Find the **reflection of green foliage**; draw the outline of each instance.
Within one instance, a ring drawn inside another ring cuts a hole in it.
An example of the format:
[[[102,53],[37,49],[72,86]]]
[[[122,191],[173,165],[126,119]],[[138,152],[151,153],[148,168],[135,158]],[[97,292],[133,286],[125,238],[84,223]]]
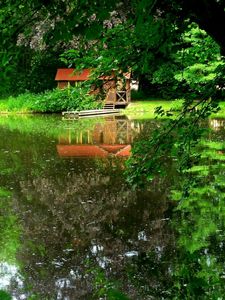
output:
[[[198,154],[192,151],[205,131],[205,129],[197,125],[200,118],[207,118],[209,111],[214,110],[215,106],[211,101],[203,101],[194,105],[193,102],[190,110],[189,107],[190,103],[184,102],[184,106],[182,110],[175,119],[165,120],[160,127],[157,128],[153,131],[149,140],[145,139],[136,143],[132,149],[132,154],[133,154],[129,160],[128,179],[134,185],[143,184],[150,181],[154,178],[154,175],[165,175],[171,167],[168,166],[168,164],[174,165],[176,169],[181,172],[190,167],[193,161],[197,159]],[[166,116],[168,112],[161,107],[157,107],[157,114],[160,116]],[[165,157],[175,158],[175,163],[169,160],[165,160]],[[195,111],[195,106],[199,106],[199,111]]]
[[[15,261],[15,257],[17,250],[19,247],[20,225],[19,227],[17,217],[13,214],[12,209],[12,205],[10,195],[10,193],[9,193],[3,189],[0,189],[0,244],[0,261],[13,262]]]
[[[11,195],[11,193],[2,188],[0,188],[0,198],[7,197]]]
[[[220,275],[222,269],[218,267],[218,263],[215,263],[215,258],[210,255],[201,255],[201,256],[197,253],[192,254],[184,252],[177,258],[177,266],[175,266],[173,273],[174,284],[172,289],[173,299],[206,299],[223,299],[224,291],[223,286],[223,280],[221,280]]]
[[[33,295],[29,295],[27,300],[41,300],[39,299],[47,300],[53,300],[53,298],[50,298],[46,299],[48,298],[43,299],[42,296],[41,296],[37,294],[31,294]]]
[[[8,293],[2,290],[0,290],[0,299],[3,300],[11,300],[12,298]]]
[[[181,190],[173,191],[172,196],[174,200],[179,201],[173,223],[179,234],[178,243],[178,252],[180,256],[177,259],[173,273],[174,281],[174,290],[177,296],[175,298],[183,297],[186,299],[192,299],[197,297],[199,299],[223,299],[224,293],[224,279],[223,275],[224,269],[224,246],[220,245],[224,238],[225,216],[225,196],[224,183],[225,181],[224,166],[217,162],[225,159],[225,154],[221,153],[219,157],[216,153],[224,143],[214,141],[202,142],[209,148],[203,151],[201,157],[202,163],[207,161],[207,165],[197,165],[191,168],[184,176],[186,182],[185,186],[189,185],[185,192]]]
[[[54,116],[30,116],[27,115],[23,116],[14,116],[4,117],[0,118],[0,126],[8,129],[12,131],[16,130],[24,134],[30,134],[41,135],[54,138],[58,138],[59,134],[65,131],[68,127],[77,132],[82,132],[83,130],[92,128],[95,124],[100,123],[104,123],[104,118],[90,118],[75,120],[64,120],[60,117]]]
[[[48,299],[49,288],[40,291],[40,287],[48,280],[53,300],[55,293],[55,278],[62,278],[68,270],[69,265],[82,264],[83,256],[86,256],[86,250],[91,243],[92,227],[85,224],[98,221],[104,231],[105,223],[110,224],[114,216],[111,216],[111,206],[116,210],[124,209],[123,204],[131,202],[130,191],[121,181],[119,166],[112,163],[103,167],[92,159],[60,159],[57,155],[56,144],[58,135],[66,133],[68,128],[75,133],[85,129],[92,131],[96,124],[106,123],[105,118],[95,119],[86,119],[63,121],[57,117],[28,116],[24,117],[10,116],[6,118],[0,118],[1,126],[1,148],[8,149],[6,153],[1,152],[0,162],[6,157],[4,167],[14,167],[14,172],[1,178],[1,182],[10,188],[13,181],[13,203],[22,227],[22,247],[17,251],[19,259],[25,262],[20,269],[22,273],[25,289],[32,294],[37,293],[40,297],[33,296],[34,299]],[[63,253],[64,248],[75,248],[73,242],[75,238],[82,239],[81,248],[75,256],[73,252]],[[53,264],[64,257],[65,266],[59,268]],[[112,299],[118,299],[116,290],[112,288],[109,292]],[[89,214],[84,207],[90,209]]]
[[[48,148],[50,137],[55,139],[59,133],[63,133],[67,126],[77,131],[94,126],[98,120],[62,121],[58,118],[52,117],[22,118],[12,117],[1,120],[2,134],[7,135],[13,133],[7,141],[2,140],[2,148],[6,146],[11,150],[7,155],[6,164],[2,167],[9,167],[16,163],[15,173],[19,176],[15,183],[15,204],[19,206],[18,212],[25,225],[22,259],[30,262],[32,274],[26,269],[25,283],[31,283],[30,291],[35,293],[40,287],[32,282],[42,283],[54,275],[59,276],[59,272],[67,272],[68,265],[80,265],[93,237],[93,235],[88,236],[93,226],[86,228],[86,224],[98,219],[99,229],[94,235],[104,240],[102,233],[126,243],[125,248],[130,242],[130,237],[137,233],[141,225],[145,224],[152,220],[157,223],[158,214],[154,219],[150,218],[141,223],[144,214],[148,214],[151,209],[149,197],[140,195],[135,202],[131,195],[121,183],[119,164],[105,165],[99,161],[94,164],[88,160],[79,162],[79,167],[69,173],[67,178],[64,173],[73,165],[70,160],[56,160],[53,154],[55,149],[52,145]],[[152,248],[158,245],[158,239],[147,249],[147,253],[140,253],[128,271],[132,285],[143,293],[160,298],[171,299],[217,299],[223,295],[223,277],[224,247],[219,245],[223,244],[224,234],[224,209],[225,205],[224,186],[224,166],[218,165],[218,161],[212,156],[201,157],[200,161],[177,177],[177,170],[162,156],[163,164],[170,167],[166,171],[168,176],[174,179],[173,194],[175,209],[170,223],[166,223],[174,226],[176,242],[172,242],[172,250],[166,247],[162,249],[162,258],[157,255]],[[6,233],[14,242],[7,246],[13,254],[13,248],[18,250],[15,240],[19,241],[19,227],[16,223],[17,219],[13,217],[12,206],[7,191],[0,191],[2,219]],[[108,274],[101,270],[94,275],[96,280],[96,288],[95,293],[96,299],[107,295],[108,299],[124,299],[113,279],[109,279]],[[62,254],[65,247],[72,248],[75,236],[77,244],[81,242],[77,237],[84,237],[85,244],[80,246],[82,254]],[[139,123],[143,130],[139,138],[147,140],[145,135],[150,133],[155,126],[155,121]],[[202,142],[199,153],[203,153],[202,148],[215,152],[223,149],[223,144],[213,140],[211,148]],[[63,269],[54,268],[52,261],[61,255],[67,263]],[[163,246],[171,237],[174,233],[163,236]],[[44,299],[46,290],[39,297],[34,294],[31,299]],[[167,191],[169,183],[165,187],[157,178],[160,188]],[[29,209],[33,212],[32,217],[23,214]],[[158,193],[154,203],[154,208],[160,201]],[[111,218],[112,212],[111,206],[116,210],[116,215]],[[53,158],[49,165],[44,160],[49,157]],[[9,178],[15,180],[15,174],[8,174]],[[84,190],[87,196],[86,200],[82,202]],[[180,134],[185,134],[185,130],[181,127]],[[14,154],[14,149],[20,150],[19,154]],[[28,143],[30,154],[28,159],[27,150]],[[39,164],[32,165],[33,158]],[[176,165],[175,155],[180,152],[174,151],[174,160]],[[122,277],[126,286],[127,278]],[[41,158],[49,150],[47,157]],[[140,209],[143,197],[143,209]],[[131,246],[136,246],[137,239]],[[36,265],[37,261],[44,264]],[[164,121],[157,126],[163,126]],[[133,213],[128,209],[133,207]],[[144,148],[140,148],[141,154]],[[5,156],[2,152],[1,158]],[[54,226],[56,230],[51,231]],[[51,284],[55,287],[53,280]],[[154,234],[153,230],[149,235]],[[77,196],[81,201],[77,201]]]
[[[129,298],[119,291],[118,283],[108,279],[106,277],[103,270],[98,267],[94,267],[89,271],[93,276],[93,286],[95,287],[93,293],[92,299],[96,299],[103,298],[110,300],[129,300]]]
[[[178,129],[175,121],[165,122],[166,126],[163,126],[163,132],[153,131],[153,138],[149,141],[144,138],[142,143],[135,143],[133,155],[130,160],[133,183],[142,183],[146,179],[150,181],[157,180],[161,174],[169,176],[172,168],[176,170],[172,175],[172,186],[170,197],[176,204],[171,222],[177,236],[176,245],[176,256],[169,261],[167,265],[171,272],[165,289],[169,295],[168,299],[223,299],[224,293],[224,263],[225,251],[224,247],[225,213],[225,184],[224,162],[225,156],[223,139],[212,139],[216,135],[210,131],[203,131],[203,126],[199,126],[198,119],[201,112],[191,110],[182,121]],[[198,147],[197,142],[201,139],[202,132],[206,132]],[[146,280],[138,285],[146,287]],[[147,269],[151,275],[152,263]],[[164,256],[160,260],[160,267],[164,260]],[[208,111],[207,105],[203,110]],[[167,156],[171,158],[171,165]],[[160,114],[165,112],[159,109]],[[212,138],[207,139],[206,134]],[[138,269],[143,268],[138,264]],[[137,270],[133,275],[137,276]],[[149,288],[148,292],[152,294]]]

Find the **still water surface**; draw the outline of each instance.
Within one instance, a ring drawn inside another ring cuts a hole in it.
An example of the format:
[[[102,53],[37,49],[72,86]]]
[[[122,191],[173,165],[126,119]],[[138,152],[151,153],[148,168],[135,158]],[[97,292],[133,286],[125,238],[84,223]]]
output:
[[[0,119],[0,284],[0,290],[6,291],[15,299],[61,299],[65,300],[82,299],[126,299],[117,291],[121,291],[130,299],[224,299],[224,265],[225,257],[224,234],[225,215],[224,200],[224,191],[214,199],[200,200],[177,209],[180,205],[169,196],[171,181],[175,180],[173,171],[169,170],[167,178],[155,180],[148,188],[136,191],[127,185],[124,173],[126,162],[136,141],[148,138],[155,127],[161,125],[153,120],[129,120],[124,116],[70,121],[55,117],[5,117]],[[223,120],[213,120],[208,123],[211,128],[208,139],[213,143],[220,143],[220,149],[214,147],[219,161],[223,161],[225,145],[223,141],[225,133]],[[223,169],[217,172],[220,181],[225,181]]]

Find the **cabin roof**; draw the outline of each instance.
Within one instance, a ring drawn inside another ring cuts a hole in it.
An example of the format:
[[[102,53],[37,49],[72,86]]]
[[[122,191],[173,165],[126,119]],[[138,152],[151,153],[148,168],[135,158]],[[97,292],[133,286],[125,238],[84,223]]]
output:
[[[113,72],[112,71],[112,75],[104,75],[100,76],[100,79],[105,80],[113,80],[111,79],[115,78],[115,76]],[[120,75],[122,74],[125,79],[131,79],[131,73],[129,72],[125,72],[127,73],[120,73]]]
[[[64,68],[60,69],[57,69],[57,72],[55,78],[56,81],[84,81],[88,80],[91,72],[91,69],[83,69],[82,71],[74,73],[74,69],[72,68]]]
[[[121,156],[119,157],[123,156],[121,157],[126,157],[131,155],[131,145],[128,145],[116,153],[116,156]]]
[[[91,145],[57,145],[57,149],[58,153],[61,157],[107,157],[108,155],[108,154],[105,150],[98,147],[99,146]]]
[[[56,81],[85,81],[89,79],[91,73],[91,69],[84,69],[80,71],[74,73],[75,68],[59,68],[61,69],[57,69],[57,72],[55,78]],[[113,74],[110,76],[101,76],[100,79],[105,80],[109,80],[113,79],[114,75]],[[130,79],[131,77],[131,73],[129,72],[125,72],[127,73],[123,73],[123,75],[125,79]]]
[[[114,145],[102,144],[98,146],[103,149],[109,153],[115,154],[119,151],[124,148],[124,145],[122,144]]]
[[[57,151],[60,157],[102,157],[102,158],[106,157],[111,154],[112,155],[125,157],[123,156],[129,156],[131,152],[131,146],[129,145],[57,145]]]

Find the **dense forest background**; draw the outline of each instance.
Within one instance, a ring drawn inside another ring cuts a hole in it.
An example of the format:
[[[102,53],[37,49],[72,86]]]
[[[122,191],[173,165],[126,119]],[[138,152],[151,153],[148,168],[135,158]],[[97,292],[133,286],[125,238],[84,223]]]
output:
[[[0,4],[0,78],[1,82],[0,89],[1,98],[11,95],[17,95],[27,91],[37,93],[57,87],[54,79],[57,67],[74,67],[80,69],[87,67],[95,68],[97,73],[104,74],[113,70],[124,70],[131,69],[133,78],[140,81],[139,93],[136,97],[180,98],[184,97],[201,98],[207,96],[215,96],[218,100],[223,98],[223,84],[224,70],[223,51],[224,39],[222,33],[222,23],[218,26],[224,15],[223,1],[201,1],[197,4],[192,1],[188,4],[182,1],[116,1],[110,4],[104,1],[89,3],[89,1],[18,1],[6,0]]]

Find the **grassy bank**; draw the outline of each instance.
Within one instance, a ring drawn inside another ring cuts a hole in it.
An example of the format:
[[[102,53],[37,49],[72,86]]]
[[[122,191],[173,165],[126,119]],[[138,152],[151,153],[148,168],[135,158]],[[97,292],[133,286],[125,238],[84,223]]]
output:
[[[58,113],[67,110],[79,110],[100,108],[102,104],[95,101],[93,97],[89,95],[86,89],[77,87],[79,88],[73,88],[62,90],[56,89],[52,91],[48,91],[44,93],[38,94],[25,93],[17,97],[9,97],[8,99],[0,100],[0,114],[15,114],[38,113]],[[129,106],[122,112],[131,118],[147,119],[155,117],[155,108],[161,106],[165,110],[171,110],[174,112],[178,112],[182,106],[182,99],[167,101],[159,100],[132,101]],[[225,118],[225,102],[220,102],[220,110],[217,114],[213,114],[211,118]]]
[[[150,101],[134,101],[129,104],[125,111],[125,114],[132,118],[134,118],[138,115],[139,118],[147,119],[148,118],[154,118],[155,116],[155,111],[156,107],[162,106],[164,110],[168,110],[173,109],[171,110],[178,111],[182,106],[182,101],[180,100],[169,101],[159,100],[152,100]]]
[[[93,109],[101,106],[100,104],[95,102],[92,97],[89,96],[87,97],[75,94],[71,91],[65,90],[53,90],[45,93],[36,95],[28,93],[21,95],[17,97],[10,97],[4,100],[0,100],[0,114],[7,114],[11,113],[13,114],[30,113],[55,113],[60,112],[64,110],[72,110]],[[174,110],[179,110],[182,105],[182,100],[171,101],[155,100],[157,101],[152,100],[150,101],[135,101],[130,104],[123,112],[131,117],[136,115],[143,116],[143,118],[154,118],[154,112],[156,107],[161,106],[165,109],[168,110],[172,108]]]

